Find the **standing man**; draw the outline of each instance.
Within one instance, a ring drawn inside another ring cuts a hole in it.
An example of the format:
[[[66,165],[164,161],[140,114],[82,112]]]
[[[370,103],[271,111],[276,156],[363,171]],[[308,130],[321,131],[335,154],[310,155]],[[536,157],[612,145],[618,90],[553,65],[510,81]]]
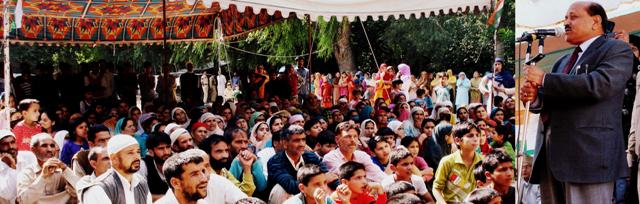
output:
[[[625,83],[631,76],[631,69],[633,62],[633,55],[629,45],[621,41],[608,38],[604,35],[608,24],[606,12],[601,5],[593,2],[576,2],[571,5],[566,14],[564,24],[566,32],[565,40],[569,43],[577,46],[571,55],[566,55],[556,62],[551,73],[545,73],[537,66],[525,66],[526,82],[522,85],[520,97],[523,102],[532,102],[531,112],[541,113],[545,131],[537,140],[531,182],[541,184],[542,203],[610,203],[613,198],[614,181],[628,174],[625,162],[624,142],[622,136],[621,114]]]
[[[297,58],[296,56],[296,63],[297,63],[295,67],[296,74],[298,75],[298,94],[300,98],[305,99],[307,95],[309,95],[310,90],[309,83],[309,70],[305,65],[305,61],[303,57],[302,56],[298,56]]]
[[[155,78],[153,74],[153,67],[151,63],[149,62],[144,62],[143,65],[144,73],[138,75],[138,83],[140,90],[141,99],[141,103],[144,107],[144,104],[148,102],[152,102],[155,96],[155,92],[154,88],[156,87],[156,83]]]
[[[189,106],[187,107],[193,107],[200,103],[199,79],[198,78],[193,71],[194,67],[191,62],[187,62],[185,66],[188,71],[180,76],[180,80],[181,100]]]
[[[146,179],[141,176],[137,173],[140,168],[141,161],[140,150],[138,143],[134,138],[128,135],[118,134],[108,142],[107,149],[111,162],[112,168],[102,176],[96,180],[94,185],[88,188],[83,195],[83,203],[96,203],[105,204],[109,203],[120,204],[141,204],[145,203],[152,204],[152,199]]]

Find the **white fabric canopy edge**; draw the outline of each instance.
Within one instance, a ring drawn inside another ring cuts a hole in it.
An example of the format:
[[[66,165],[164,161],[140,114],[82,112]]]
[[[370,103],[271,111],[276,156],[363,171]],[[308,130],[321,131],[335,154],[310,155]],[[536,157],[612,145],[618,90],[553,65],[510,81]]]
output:
[[[433,13],[436,15],[454,13],[461,11],[468,11],[472,12],[476,9],[483,11],[488,11],[491,5],[491,0],[404,0],[400,1],[378,0],[221,0],[216,2],[220,4],[221,9],[228,9],[231,4],[236,5],[239,12],[244,12],[246,6],[252,7],[255,14],[259,13],[261,9],[266,9],[270,15],[274,14],[276,11],[280,11],[285,18],[292,12],[301,20],[305,15],[309,15],[314,22],[320,17],[327,19],[335,16],[339,22],[345,17],[350,21],[354,21],[357,17],[361,19],[366,19],[371,16],[374,20],[382,19],[387,20],[391,16],[399,20],[403,15],[406,20],[414,14],[417,19],[423,15],[428,17]],[[214,2],[213,0],[203,0],[202,3],[207,7],[211,7]],[[186,0],[189,4],[193,5],[197,0]]]

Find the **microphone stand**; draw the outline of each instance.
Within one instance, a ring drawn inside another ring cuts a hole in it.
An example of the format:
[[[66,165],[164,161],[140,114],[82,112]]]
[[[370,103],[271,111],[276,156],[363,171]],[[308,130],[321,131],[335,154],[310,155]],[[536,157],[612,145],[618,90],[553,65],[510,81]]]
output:
[[[523,160],[525,155],[526,135],[528,131],[529,116],[529,112],[531,104],[531,101],[527,101],[525,105],[524,119],[521,124],[522,124],[522,128],[519,129],[518,134],[516,134],[517,148],[517,153],[516,157],[521,159],[517,159],[517,180],[516,187],[517,191],[516,196],[516,204],[520,204],[522,197],[522,187],[523,177],[522,179]],[[538,49],[538,54],[534,58],[530,59],[531,53],[532,42],[535,38],[531,41],[527,41],[527,46],[525,58],[525,65],[534,65],[545,57],[543,53],[544,49],[544,34],[538,37],[539,42]]]

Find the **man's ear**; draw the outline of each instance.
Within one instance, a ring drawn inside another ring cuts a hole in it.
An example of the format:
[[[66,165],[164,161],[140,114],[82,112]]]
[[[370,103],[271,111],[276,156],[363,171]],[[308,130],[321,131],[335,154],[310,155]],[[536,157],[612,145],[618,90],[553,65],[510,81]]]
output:
[[[300,192],[304,192],[305,186],[301,183],[298,184],[298,190],[299,188]]]
[[[89,160],[90,167],[91,166],[94,170],[96,167],[96,161],[92,160]]]
[[[391,164],[390,163],[388,167],[394,172],[396,172],[397,169],[395,165]]]
[[[178,179],[174,177],[175,178],[171,178],[170,180],[170,184],[173,188],[174,189],[181,189],[181,187],[179,179]]]
[[[488,171],[486,171],[484,172],[486,180],[485,183],[487,183],[490,179],[491,181],[492,175],[489,171]]]

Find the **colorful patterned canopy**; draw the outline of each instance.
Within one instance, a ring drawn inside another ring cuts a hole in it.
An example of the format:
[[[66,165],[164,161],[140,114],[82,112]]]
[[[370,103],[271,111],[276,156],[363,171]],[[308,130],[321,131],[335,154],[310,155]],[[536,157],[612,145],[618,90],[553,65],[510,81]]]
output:
[[[12,29],[9,37],[13,43],[40,44],[140,44],[157,44],[163,42],[163,0],[72,0],[68,1],[58,0],[23,0],[22,6],[23,10],[22,23],[19,29]],[[279,11],[269,16],[265,8],[254,14],[252,7],[246,7],[242,13],[233,5],[223,11],[218,4],[214,3],[209,9],[202,4],[189,5],[185,0],[166,1],[167,30],[165,34],[168,42],[181,42],[213,40],[215,31],[216,18],[220,19],[224,36],[230,38],[267,25],[283,18]],[[13,14],[16,10],[17,0],[12,0],[9,11]],[[15,16],[11,14],[11,20],[15,26]]]

